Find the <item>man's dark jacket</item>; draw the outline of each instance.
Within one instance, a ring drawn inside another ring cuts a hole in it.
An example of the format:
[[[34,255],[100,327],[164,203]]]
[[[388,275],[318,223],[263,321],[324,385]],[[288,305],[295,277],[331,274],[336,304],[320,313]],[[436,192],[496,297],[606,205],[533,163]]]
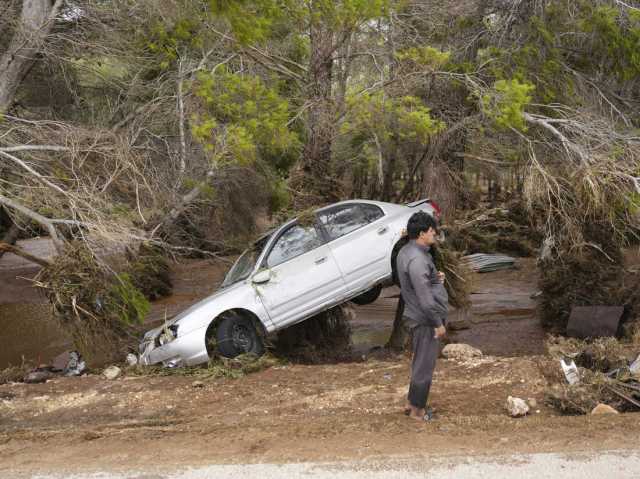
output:
[[[435,328],[441,326],[446,322],[448,306],[448,295],[444,286],[438,279],[437,271],[428,247],[418,245],[414,239],[401,248],[397,258],[397,272],[403,298],[405,303],[404,316],[417,325],[427,325]]]

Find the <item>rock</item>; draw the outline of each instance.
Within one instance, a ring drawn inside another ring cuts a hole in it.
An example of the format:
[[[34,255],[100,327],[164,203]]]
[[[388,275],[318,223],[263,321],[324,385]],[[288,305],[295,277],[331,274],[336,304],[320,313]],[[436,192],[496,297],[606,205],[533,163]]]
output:
[[[449,344],[444,347],[442,351],[442,355],[446,358],[451,359],[470,359],[476,357],[482,357],[482,352],[479,350],[467,344],[458,343],[456,344]]]
[[[121,370],[119,367],[115,366],[111,366],[107,368],[102,372],[102,373],[105,378],[109,380],[113,380],[117,378],[121,375]]]
[[[25,383],[34,384],[39,383],[43,383],[54,376],[53,373],[47,370],[36,370],[28,373],[23,379]]]
[[[192,387],[195,388],[204,388],[204,383],[200,381],[195,381],[192,383]]]
[[[529,411],[529,407],[526,402],[522,399],[510,396],[509,396],[506,404],[506,408],[511,416],[515,418],[518,417],[522,417],[526,415]]]
[[[602,403],[599,403],[591,412],[592,415],[615,414],[620,414],[617,410],[610,406]]]
[[[470,329],[471,325],[469,321],[464,319],[460,320],[459,320],[448,322],[446,326],[448,330],[453,331],[457,331],[461,330]]]
[[[536,409],[538,404],[536,399],[534,398],[528,398],[527,401],[528,406],[532,409]]]

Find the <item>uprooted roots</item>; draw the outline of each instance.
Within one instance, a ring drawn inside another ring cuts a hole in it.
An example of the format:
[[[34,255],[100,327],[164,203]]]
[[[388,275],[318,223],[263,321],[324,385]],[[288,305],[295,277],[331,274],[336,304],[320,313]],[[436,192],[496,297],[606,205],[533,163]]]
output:
[[[348,319],[354,312],[347,306],[338,306],[292,326],[279,332],[277,338],[274,342],[274,355],[296,362],[307,363],[334,362],[351,359],[351,328]]]
[[[37,284],[42,288],[53,307],[54,316],[65,330],[71,334],[76,347],[85,358],[105,360],[119,359],[126,348],[126,343],[133,337],[134,327],[141,322],[149,307],[149,303],[139,290],[134,286],[128,274],[115,274],[96,259],[89,249],[82,244],[73,244],[57,257],[54,263],[40,271]]]

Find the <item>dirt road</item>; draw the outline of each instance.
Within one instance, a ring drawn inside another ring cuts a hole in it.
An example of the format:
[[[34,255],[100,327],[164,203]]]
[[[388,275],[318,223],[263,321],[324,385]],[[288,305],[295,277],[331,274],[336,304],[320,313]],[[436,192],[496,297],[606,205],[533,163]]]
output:
[[[265,479],[327,479],[331,478],[352,479],[415,479],[428,477],[432,479],[476,478],[511,479],[515,477],[522,479],[599,479],[603,477],[614,477],[618,479],[636,479],[640,474],[640,454],[623,451],[609,451],[602,453],[561,455],[557,454],[506,455],[474,457],[462,456],[444,457],[424,456],[353,461],[321,463],[213,465],[195,468],[179,468],[168,472],[166,468],[153,467],[124,473],[104,471],[98,476],[102,479],[127,479],[131,478],[158,479],[242,479],[250,477]],[[65,475],[65,479],[95,479],[95,474],[81,474]],[[38,479],[59,479],[61,475],[53,474],[38,475]],[[17,479],[29,477],[18,473],[5,479]]]
[[[538,327],[529,294],[535,290],[535,273],[530,262],[524,261],[520,269],[482,276],[473,291],[474,310],[472,328],[458,333],[458,337],[484,350],[487,356],[470,361],[440,360],[431,399],[440,419],[428,425],[406,418],[401,412],[406,392],[409,361],[405,355],[389,355],[378,349],[351,363],[310,365],[283,364],[239,379],[223,378],[204,380],[202,387],[194,387],[195,376],[141,377],[127,375],[111,382],[96,374],[80,378],[59,378],[40,385],[9,384],[0,387],[0,477],[46,473],[127,472],[157,468],[167,471],[218,464],[366,461],[376,458],[420,456],[440,457],[636,449],[640,430],[640,415],[561,417],[543,404],[543,393],[551,366],[541,354],[543,334]],[[381,299],[378,305],[360,309],[354,327],[356,334],[369,329],[390,330],[390,299]],[[512,419],[505,414],[504,404],[508,395],[535,399],[538,405],[527,418]],[[190,295],[197,286],[178,288],[176,295]],[[170,298],[155,308],[176,307],[176,299]],[[200,274],[192,265],[183,273],[190,277]],[[501,296],[502,288],[510,288],[509,298]]]

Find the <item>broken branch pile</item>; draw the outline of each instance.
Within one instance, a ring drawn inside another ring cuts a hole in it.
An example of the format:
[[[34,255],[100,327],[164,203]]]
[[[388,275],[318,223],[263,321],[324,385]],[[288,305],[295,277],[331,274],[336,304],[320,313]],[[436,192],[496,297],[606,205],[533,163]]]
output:
[[[466,255],[477,253],[505,253],[521,257],[534,256],[542,241],[542,231],[537,228],[524,206],[519,203],[514,203],[507,208],[481,209],[469,211],[446,228],[447,241],[450,246]]]
[[[543,325],[555,333],[564,334],[572,308],[576,306],[624,306],[624,311],[621,320],[620,336],[631,337],[637,332],[640,315],[640,272],[625,269],[622,256],[614,251],[602,251],[593,247],[578,251],[567,251],[561,257],[541,262],[539,286],[542,293],[539,304],[539,308]]]
[[[60,322],[61,326],[71,334],[75,345],[83,356],[94,360],[119,359],[126,350],[126,343],[136,337],[135,327],[141,323],[149,308],[149,303],[142,293],[135,287],[128,273],[117,274],[100,262],[83,243],[72,243],[56,259],[53,263],[41,270],[36,279],[36,284],[43,289],[53,308],[54,317]]]
[[[588,414],[599,404],[606,404],[619,411],[640,411],[640,363],[638,353],[632,354],[633,344],[624,344],[613,338],[601,338],[592,342],[556,337],[552,337],[547,343],[548,354],[552,357],[555,368],[559,370],[558,361],[563,360],[574,361],[578,371],[577,380],[574,384],[569,384],[561,374],[552,375],[547,378],[552,383],[545,395],[546,402],[565,414]]]

